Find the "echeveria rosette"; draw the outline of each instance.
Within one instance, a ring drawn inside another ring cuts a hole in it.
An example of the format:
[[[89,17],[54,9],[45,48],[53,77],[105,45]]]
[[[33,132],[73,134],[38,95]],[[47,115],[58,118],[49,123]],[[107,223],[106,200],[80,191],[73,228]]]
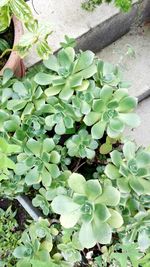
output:
[[[57,100],[59,99],[55,97],[51,97],[48,102],[48,107],[46,112],[50,114],[51,115],[46,116],[45,119],[45,126],[46,130],[51,130],[54,128],[55,133],[59,135],[62,135],[66,133],[67,131],[68,130],[73,128],[76,121],[80,121],[81,117],[78,117],[75,115],[73,107],[68,103],[63,102],[65,101]]]
[[[34,79],[38,84],[43,85],[50,85],[45,91],[46,96],[50,97],[59,94],[59,98],[68,101],[71,97],[75,91],[83,91],[87,89],[89,85],[89,81],[87,79],[93,76],[96,72],[96,65],[94,61],[94,53],[88,51],[82,52],[76,56],[75,51],[72,47],[68,47],[60,50],[57,57],[55,55],[51,55],[48,60],[44,62],[45,67],[49,69],[52,73],[50,74],[41,72],[37,74]]]
[[[43,258],[44,256],[44,260],[49,266],[50,256],[49,254],[53,247],[52,237],[52,230],[48,221],[48,220],[40,218],[37,222],[34,222],[28,226],[22,234],[22,236],[20,240],[20,245],[16,247],[16,248],[13,253],[14,257],[18,258],[18,266],[31,266],[27,264],[33,261],[33,265],[37,264],[38,263],[41,267],[43,262]]]
[[[61,215],[60,218],[61,225],[65,228],[73,228],[77,223],[80,225],[79,236],[79,240],[82,246],[86,248],[91,248],[98,242],[102,244],[107,244],[111,242],[112,233],[112,229],[116,228],[120,228],[123,223],[122,216],[114,209],[111,207],[115,207],[119,204],[120,198],[120,193],[117,189],[110,185],[105,186],[102,188],[98,180],[90,180],[86,181],[84,177],[77,173],[73,173],[69,178],[68,182],[70,189],[72,189],[73,193],[72,197],[61,195],[58,196],[53,200],[51,205],[54,212]]]
[[[22,153],[17,157],[18,161],[15,168],[15,173],[20,176],[21,175],[25,176],[25,183],[29,186],[33,185],[38,184],[41,182],[46,187],[50,186],[53,178],[57,178],[60,174],[60,171],[58,165],[60,161],[60,155],[55,149],[55,144],[52,138],[46,138],[42,141],[31,138],[26,142],[26,144],[24,148],[24,153]]]
[[[90,83],[88,88],[87,89],[87,90],[81,92],[77,92],[75,96],[74,94],[71,99],[73,108],[76,115],[76,116],[81,117],[84,115],[88,114],[91,111],[92,107],[93,99],[99,97],[100,91],[101,89],[98,87],[96,85],[94,81],[90,79],[89,81]]]
[[[116,89],[121,87],[122,85],[125,89],[127,84],[126,84],[122,82],[122,74],[118,67],[118,66],[111,64],[107,62],[105,62],[101,60],[99,60],[97,64],[97,72],[94,77],[97,84],[101,87],[103,87],[105,85],[113,86]]]
[[[107,165],[105,169],[105,173],[110,179],[115,180],[116,180],[119,190],[124,193],[128,193],[132,190],[139,195],[143,194],[147,194],[150,195],[150,152],[145,149],[139,148],[138,150],[134,142],[129,141],[124,144],[123,149],[123,154],[120,152],[116,150],[110,153],[112,162]]]
[[[7,88],[3,90],[1,100],[2,98],[2,103],[6,103],[4,102],[7,101],[7,105],[6,106],[9,111],[18,112],[20,112],[20,118],[23,120],[24,117],[33,113],[33,111],[39,110],[45,103],[45,97],[44,97],[42,88],[39,86],[32,80],[27,79],[23,82],[19,81],[17,81],[13,84],[12,88]]]
[[[67,143],[65,143],[68,150],[68,155],[72,157],[86,158],[90,159],[94,158],[95,154],[95,150],[96,150],[98,146],[98,142],[92,139],[91,135],[87,133],[89,132],[88,131],[84,129],[81,130],[77,133],[79,134],[74,135],[65,142]]]
[[[101,89],[99,98],[93,100],[92,111],[87,114],[84,118],[84,123],[88,126],[92,126],[91,130],[91,134],[94,139],[99,139],[103,137],[105,130],[106,130],[108,136],[112,138],[116,138],[120,136],[123,132],[125,128],[125,126],[129,126],[133,128],[139,126],[140,122],[138,115],[133,112],[137,105],[137,98],[129,96],[127,89],[119,89],[114,92],[112,87],[106,85]]]

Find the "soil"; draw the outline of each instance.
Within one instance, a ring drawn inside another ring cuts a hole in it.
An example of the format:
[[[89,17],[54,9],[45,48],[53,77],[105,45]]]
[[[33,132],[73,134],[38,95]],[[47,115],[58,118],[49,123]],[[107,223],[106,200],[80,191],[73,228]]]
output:
[[[1,38],[7,41],[12,49],[13,45],[14,39],[14,26],[12,21],[9,27],[4,33],[0,33],[0,38]],[[0,70],[3,68],[7,61],[9,57],[10,53],[6,54],[1,60],[0,58]]]

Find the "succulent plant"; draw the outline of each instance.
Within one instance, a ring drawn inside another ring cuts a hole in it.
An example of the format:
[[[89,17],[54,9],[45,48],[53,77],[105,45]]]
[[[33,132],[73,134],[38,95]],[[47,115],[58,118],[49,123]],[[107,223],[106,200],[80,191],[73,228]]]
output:
[[[108,164],[105,169],[105,173],[110,179],[115,180],[120,191],[124,193],[128,193],[132,190],[139,195],[144,194],[150,194],[150,178],[149,180],[150,174],[150,152],[145,149],[139,148],[138,150],[134,142],[129,141],[124,144],[123,149],[123,155],[120,151],[115,150],[110,153],[111,157],[111,163]]]
[[[79,240],[82,246],[87,248],[91,248],[98,242],[102,244],[106,244],[111,243],[112,229],[121,227],[123,220],[120,214],[114,209],[111,207],[116,207],[119,203],[120,199],[120,195],[119,191],[110,185],[106,185],[102,188],[98,180],[90,180],[86,181],[84,177],[77,173],[73,173],[69,178],[68,182],[69,186],[73,193],[72,197],[61,195],[58,196],[53,200],[51,205],[54,212],[61,215],[60,220],[63,227],[68,228],[73,228],[78,222],[80,225],[79,236]]]
[[[125,128],[125,126],[136,127],[138,126],[140,122],[139,118],[133,111],[137,105],[137,99],[128,95],[128,91],[125,89],[119,89],[114,92],[112,86],[104,85],[100,92],[99,98],[93,100],[92,110],[85,116],[83,122],[88,126],[92,126],[91,130],[91,134],[94,139],[99,139],[103,137],[105,130],[106,130],[108,136],[112,138],[116,138],[122,134]]]
[[[60,156],[58,152],[54,150],[55,146],[55,144],[52,138],[46,138],[42,143],[40,140],[36,141],[35,139],[31,138],[26,142],[25,150],[24,148],[24,153],[22,153],[17,157],[18,161],[15,168],[15,173],[20,176],[25,174],[25,182],[28,186],[31,185],[40,183],[42,180],[42,184],[46,187],[51,185],[52,179],[57,177],[60,175],[60,171],[58,167],[58,164],[60,160]]]
[[[92,159],[95,155],[95,150],[98,146],[98,142],[92,139],[91,135],[85,130],[83,129],[78,132],[78,134],[74,135],[66,141],[66,147],[68,148],[68,152],[69,156],[73,157],[74,156],[81,158],[83,158],[87,157],[88,159]]]
[[[75,53],[73,47],[62,48],[58,53],[58,57],[51,55],[48,60],[44,61],[45,67],[49,69],[52,73],[52,74],[43,73],[39,73],[35,76],[35,80],[38,84],[43,85],[49,85],[45,92],[47,96],[53,96],[59,94],[59,98],[65,100],[69,100],[75,91],[83,91],[87,89],[89,85],[89,81],[87,79],[93,76],[96,72],[96,66],[94,62],[94,54],[90,51],[81,52],[76,58]]]

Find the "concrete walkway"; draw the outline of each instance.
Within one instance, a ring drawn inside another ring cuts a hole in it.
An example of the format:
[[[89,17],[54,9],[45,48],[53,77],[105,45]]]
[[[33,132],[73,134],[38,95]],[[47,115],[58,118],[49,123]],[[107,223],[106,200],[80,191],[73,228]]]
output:
[[[130,93],[135,96],[138,96],[144,93],[150,89],[150,23],[146,23],[143,27],[134,28],[127,34],[111,45],[107,47],[97,54],[98,57],[104,60],[115,64],[119,64],[121,66],[124,76],[125,80],[131,82]],[[133,49],[135,55],[134,57],[128,56],[126,54],[130,47]]]
[[[143,0],[140,4],[138,0],[133,0],[134,5],[130,12],[123,13],[117,8],[116,8],[111,4],[109,5],[105,3],[96,8],[94,12],[88,12],[81,8],[81,3],[85,0],[30,0],[26,3],[28,3],[32,10],[35,17],[42,23],[48,23],[53,31],[53,33],[48,40],[53,52],[57,51],[60,47],[60,42],[64,41],[64,36],[67,35],[76,39],[78,44],[78,48],[84,50],[89,49],[98,52],[102,48],[106,47],[106,46],[119,38],[123,35],[128,32],[131,26],[134,22],[139,13],[141,20],[145,20],[149,16],[150,10],[150,4],[149,0]],[[25,61],[27,67],[29,67],[40,61],[34,50],[28,55]]]
[[[141,146],[150,146],[150,98],[145,99],[147,100],[142,101],[139,105],[137,109],[137,114],[140,116],[141,120],[141,125],[137,128],[132,131],[127,131],[127,135],[128,134],[135,139],[137,144]]]

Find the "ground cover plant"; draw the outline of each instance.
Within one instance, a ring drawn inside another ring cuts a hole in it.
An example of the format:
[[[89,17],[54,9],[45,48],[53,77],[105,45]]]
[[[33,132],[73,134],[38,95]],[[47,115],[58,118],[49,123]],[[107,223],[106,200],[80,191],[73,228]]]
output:
[[[15,266],[16,262],[17,262],[16,258],[12,254],[15,248],[19,243],[19,241],[21,237],[21,232],[18,228],[18,224],[16,219],[15,218],[16,214],[17,213],[12,211],[11,207],[10,207],[5,211],[2,209],[0,209],[0,266],[2,267],[6,266],[10,267],[11,266]]]
[[[116,7],[121,9],[122,11],[126,12],[130,10],[132,5],[132,0],[103,0],[105,1],[101,0],[86,0],[82,3],[82,7],[88,11],[92,11],[99,5],[103,3],[109,3],[107,4],[113,3]]]
[[[14,198],[18,195],[25,194],[29,197],[35,207],[39,208],[43,215],[39,221],[31,223],[24,231],[18,245],[12,253],[17,260],[16,267],[35,267],[96,266],[147,267],[147,261],[150,257],[150,234],[149,191],[150,153],[150,148],[137,147],[133,140],[122,136],[126,127],[138,127],[141,121],[135,111],[137,104],[137,99],[129,94],[128,84],[123,80],[122,75],[118,67],[97,59],[91,51],[81,51],[75,53],[73,41],[68,43],[62,43],[63,47],[57,55],[51,55],[48,60],[43,61],[43,65],[19,80],[14,77],[12,71],[7,69],[0,81],[0,191],[1,197]]]

